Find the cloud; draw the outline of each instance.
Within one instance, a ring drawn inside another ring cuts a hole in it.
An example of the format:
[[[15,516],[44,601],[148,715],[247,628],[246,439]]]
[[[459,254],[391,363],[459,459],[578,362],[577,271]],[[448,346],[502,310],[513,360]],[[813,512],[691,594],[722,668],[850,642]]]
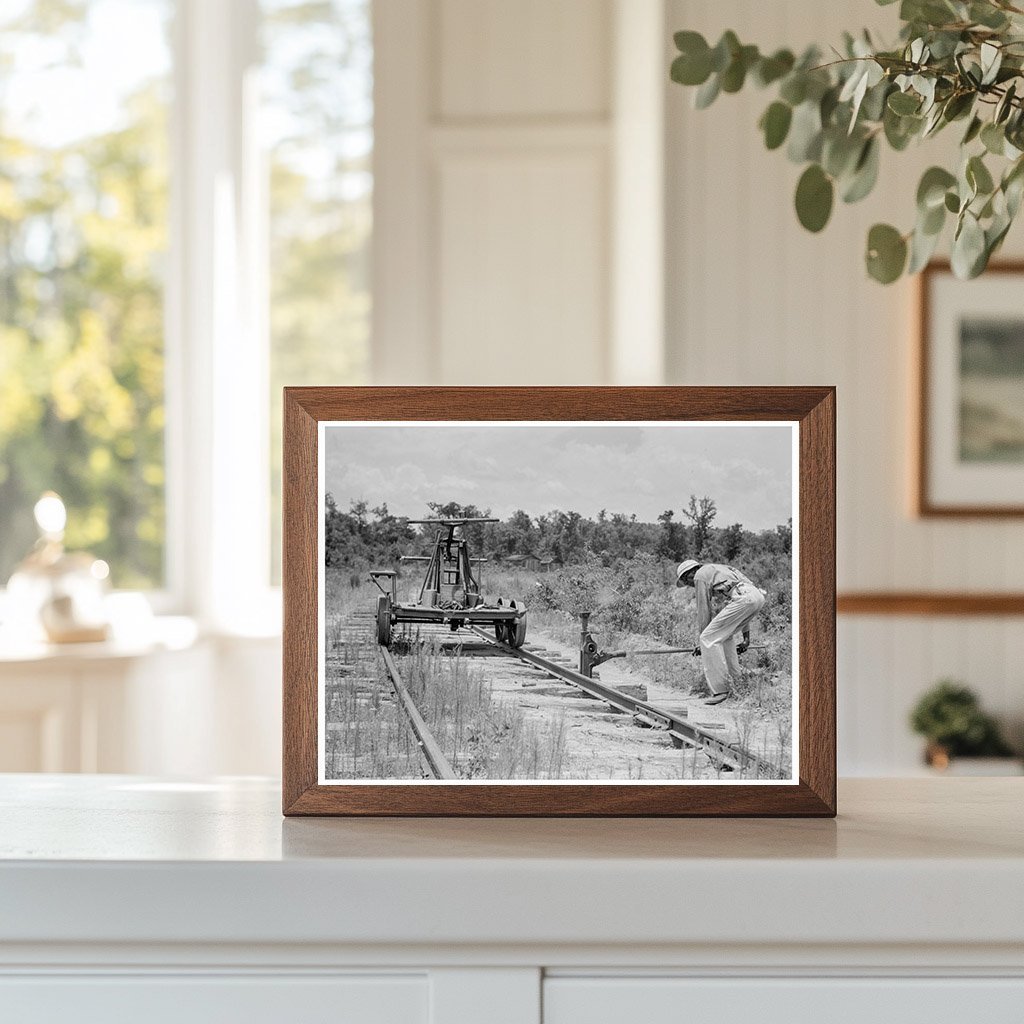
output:
[[[682,510],[691,494],[712,496],[719,507],[719,523],[739,522],[754,530],[773,526],[792,516],[791,433],[785,425],[662,424],[652,425],[404,425],[326,427],[325,460],[326,486],[343,509],[350,500],[366,499],[372,506],[384,501],[394,513],[416,517],[426,513],[428,501],[469,501],[504,518],[520,507],[535,516],[558,506],[592,516],[603,508],[653,522],[664,509]]]

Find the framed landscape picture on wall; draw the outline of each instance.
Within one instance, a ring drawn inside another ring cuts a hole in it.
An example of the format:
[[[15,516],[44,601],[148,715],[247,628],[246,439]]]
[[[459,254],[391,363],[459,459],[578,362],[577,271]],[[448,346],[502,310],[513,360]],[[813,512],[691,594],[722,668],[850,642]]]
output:
[[[1024,516],[1024,263],[992,263],[981,278],[965,281],[955,278],[947,263],[931,264],[920,279],[916,504],[921,516]]]
[[[834,633],[834,391],[830,388],[289,388],[285,392],[284,629],[284,809],[287,814],[534,815],[833,814],[835,810]]]

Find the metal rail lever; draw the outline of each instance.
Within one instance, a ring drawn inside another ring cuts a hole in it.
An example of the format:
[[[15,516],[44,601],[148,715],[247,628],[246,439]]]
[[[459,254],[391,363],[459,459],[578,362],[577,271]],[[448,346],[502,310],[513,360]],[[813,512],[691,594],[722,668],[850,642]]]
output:
[[[692,654],[697,644],[686,647],[667,647],[651,649],[625,650],[607,652],[600,650],[589,627],[590,612],[584,612],[580,614],[581,624],[579,666],[580,674],[593,678],[593,669],[606,661],[625,658],[629,656],[641,655]],[[747,650],[757,650],[766,649],[768,645],[748,645]]]

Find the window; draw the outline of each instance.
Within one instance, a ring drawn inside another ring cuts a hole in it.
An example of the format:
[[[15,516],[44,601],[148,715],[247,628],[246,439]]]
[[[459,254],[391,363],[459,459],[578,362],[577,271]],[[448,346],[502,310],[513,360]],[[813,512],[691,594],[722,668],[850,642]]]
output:
[[[31,509],[43,490],[58,490],[69,508],[68,545],[90,550],[110,563],[113,583],[121,587],[154,588],[163,584],[165,536],[163,265],[168,241],[168,122],[171,84],[170,0],[85,0],[72,4],[32,0],[7,0],[0,15],[0,586],[36,538]]]
[[[55,489],[68,505],[67,545],[106,559],[114,586],[168,592],[158,606],[192,612],[229,630],[269,621],[252,607],[271,608],[280,554],[280,390],[285,384],[365,382],[369,363],[372,110],[371,0],[9,0],[0,9],[0,587],[36,538],[31,510],[42,491]]]
[[[276,582],[280,556],[281,389],[284,385],[365,383],[368,374],[370,319],[370,255],[372,184],[372,42],[370,0],[263,0],[262,128],[269,161],[269,344],[272,570]]]

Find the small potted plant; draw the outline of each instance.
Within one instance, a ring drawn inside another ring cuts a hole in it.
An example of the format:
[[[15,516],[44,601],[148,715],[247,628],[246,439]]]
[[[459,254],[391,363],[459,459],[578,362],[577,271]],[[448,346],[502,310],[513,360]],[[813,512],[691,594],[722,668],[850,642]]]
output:
[[[1003,737],[995,720],[981,709],[977,696],[971,689],[951,680],[943,680],[923,695],[911,714],[910,723],[914,731],[926,738],[925,762],[939,771],[949,770],[955,758],[1000,759],[1014,758],[1014,753]],[[1002,774],[1019,774],[1019,766],[1015,771],[1004,761]]]

